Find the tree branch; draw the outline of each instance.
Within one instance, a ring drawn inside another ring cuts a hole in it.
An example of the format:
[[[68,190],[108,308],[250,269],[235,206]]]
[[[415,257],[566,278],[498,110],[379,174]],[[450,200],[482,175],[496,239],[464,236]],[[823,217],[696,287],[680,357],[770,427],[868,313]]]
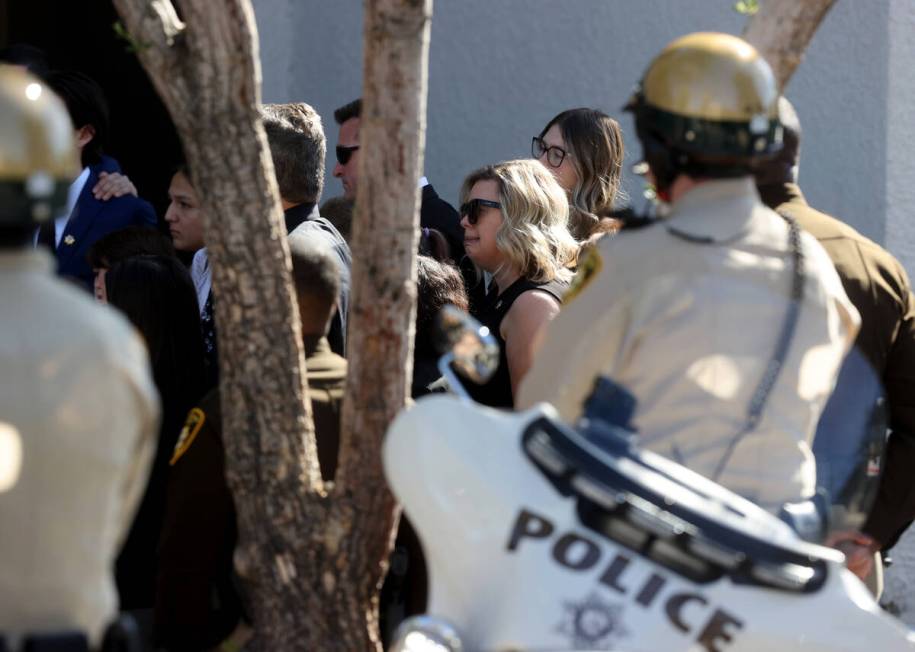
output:
[[[804,54],[818,27],[835,0],[767,0],[761,2],[759,11],[748,21],[742,37],[752,44],[768,62],[773,69],[779,89],[784,89],[803,58]]]
[[[176,40],[184,33],[185,25],[180,19],[170,0],[153,0],[149,2],[138,2],[134,0],[113,0],[114,6],[123,19],[128,32],[139,44],[139,50],[152,49],[155,58],[159,60],[157,65],[168,67],[172,65],[177,57],[173,49]]]

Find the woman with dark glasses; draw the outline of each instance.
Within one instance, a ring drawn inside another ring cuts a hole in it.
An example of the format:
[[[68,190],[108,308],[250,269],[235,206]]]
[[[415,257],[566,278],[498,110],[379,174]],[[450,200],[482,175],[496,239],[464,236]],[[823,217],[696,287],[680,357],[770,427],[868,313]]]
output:
[[[461,211],[466,253],[476,267],[490,273],[492,280],[483,300],[475,303],[472,311],[490,330],[501,345],[501,358],[499,370],[490,382],[471,390],[475,399],[485,404],[498,407],[513,407],[514,391],[532,363],[536,337],[541,328],[559,312],[561,298],[571,277],[570,268],[577,253],[577,243],[567,229],[568,203],[565,193],[553,177],[534,160],[518,160],[485,167],[470,174],[464,182],[461,193]]]
[[[624,155],[622,134],[618,123],[602,112],[586,108],[578,108],[562,112],[549,121],[540,134],[532,139],[532,156],[550,171],[567,193],[570,205],[570,230],[579,241],[583,241],[598,233],[615,230],[617,223],[609,218],[620,191],[620,179]]]

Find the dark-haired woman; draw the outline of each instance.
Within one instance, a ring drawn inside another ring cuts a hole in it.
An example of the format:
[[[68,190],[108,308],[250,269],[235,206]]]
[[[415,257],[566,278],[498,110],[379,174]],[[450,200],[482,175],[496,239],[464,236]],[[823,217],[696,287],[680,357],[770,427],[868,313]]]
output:
[[[145,494],[116,565],[116,577],[122,610],[150,610],[155,602],[156,551],[164,515],[168,463],[188,412],[200,398],[205,387],[202,340],[196,293],[188,271],[177,258],[166,256],[137,256],[123,260],[110,268],[105,278],[108,303],[123,312],[143,336],[148,349],[154,379],[162,404],[162,420],[156,454]]]
[[[622,134],[619,124],[601,111],[587,108],[577,108],[564,111],[554,117],[532,141],[532,155],[552,174],[567,193],[570,205],[569,229],[577,240],[585,241],[596,234],[617,230],[617,222],[609,217],[620,192],[620,181],[624,155]]]

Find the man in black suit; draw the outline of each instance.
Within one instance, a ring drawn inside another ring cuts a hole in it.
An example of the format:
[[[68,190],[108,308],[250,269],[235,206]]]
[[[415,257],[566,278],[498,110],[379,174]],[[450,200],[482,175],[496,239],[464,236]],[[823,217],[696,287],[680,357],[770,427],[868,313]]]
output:
[[[106,200],[99,199],[92,190],[108,174],[121,172],[116,160],[104,154],[109,129],[107,104],[102,89],[89,77],[79,72],[61,71],[47,74],[47,85],[64,101],[74,126],[83,170],[70,187],[67,209],[53,220],[46,222],[39,231],[38,242],[49,247],[56,257],[58,274],[75,280],[88,290],[92,290],[94,274],[87,261],[88,250],[97,241],[108,234],[129,226],[156,226],[157,219],[152,205],[130,194]]]
[[[340,128],[336,150],[337,163],[333,171],[333,176],[340,178],[344,189],[344,196],[349,199],[355,199],[358,182],[358,161],[359,137],[362,102],[361,97],[335,110],[334,117]],[[459,262],[464,255],[463,242],[463,230],[460,224],[460,217],[455,209],[440,197],[426,178],[422,177],[419,182],[422,189],[420,220],[420,227],[439,230],[448,241],[451,257],[455,262]]]

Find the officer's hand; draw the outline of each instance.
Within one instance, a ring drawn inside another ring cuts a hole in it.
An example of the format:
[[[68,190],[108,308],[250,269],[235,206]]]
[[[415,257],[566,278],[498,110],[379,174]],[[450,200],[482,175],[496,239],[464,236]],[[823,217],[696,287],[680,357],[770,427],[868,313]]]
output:
[[[101,172],[99,176],[99,180],[92,190],[94,197],[102,201],[106,201],[114,197],[120,197],[126,195],[138,196],[137,189],[127,176],[117,173],[111,173]]]
[[[844,553],[846,557],[846,567],[858,577],[863,580],[874,571],[874,556],[879,548],[879,543],[871,537],[858,531],[850,531],[832,534],[826,543]]]

